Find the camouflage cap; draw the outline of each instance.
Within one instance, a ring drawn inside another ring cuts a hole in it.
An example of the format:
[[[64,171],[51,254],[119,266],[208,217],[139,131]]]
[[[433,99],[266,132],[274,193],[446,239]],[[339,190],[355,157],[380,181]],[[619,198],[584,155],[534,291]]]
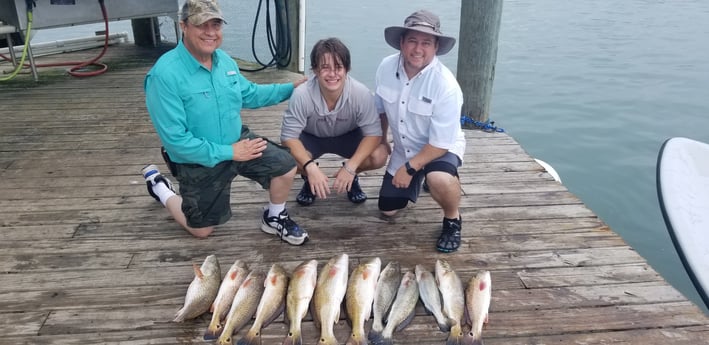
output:
[[[180,14],[180,20],[184,22],[190,21],[188,22],[194,25],[200,25],[212,19],[219,19],[226,23],[217,3],[216,0],[186,0],[182,7]]]

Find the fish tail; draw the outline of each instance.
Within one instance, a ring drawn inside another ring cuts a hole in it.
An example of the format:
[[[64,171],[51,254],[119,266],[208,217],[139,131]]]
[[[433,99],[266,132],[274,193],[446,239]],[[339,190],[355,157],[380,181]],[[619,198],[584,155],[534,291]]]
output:
[[[463,339],[461,344],[464,345],[472,345],[476,344],[481,345],[478,343],[476,343],[472,334],[472,332],[467,332],[469,333],[466,333]]]
[[[368,345],[367,340],[361,334],[357,335],[354,332],[350,337],[345,345]]]
[[[445,333],[450,331],[450,325],[447,323],[439,322],[438,325],[440,331]]]
[[[283,345],[302,345],[302,337],[300,332],[290,332],[285,339],[283,343]]]
[[[261,345],[261,341],[260,332],[250,332],[247,334],[242,338],[238,340],[236,345]]]
[[[186,308],[184,307],[177,311],[174,320],[172,321],[175,322],[180,323],[185,321]]]
[[[481,334],[475,334],[471,331],[466,333],[463,339],[463,345],[483,345],[483,340]]]
[[[222,325],[217,321],[217,322],[212,321],[205,332],[203,339],[206,340],[213,340],[218,338],[221,334],[223,330],[223,329]]]
[[[224,333],[221,333],[223,334],[219,336],[217,343],[219,345],[232,345],[232,335],[228,335]]]
[[[334,336],[335,335],[321,335],[321,337],[318,343],[318,345],[339,345],[338,341],[337,340]]]
[[[449,336],[446,342],[446,345],[459,345],[464,344],[464,334],[461,329],[459,325],[454,325],[451,329]]]
[[[378,345],[393,345],[393,338],[386,338],[382,337],[379,342],[373,344]]]

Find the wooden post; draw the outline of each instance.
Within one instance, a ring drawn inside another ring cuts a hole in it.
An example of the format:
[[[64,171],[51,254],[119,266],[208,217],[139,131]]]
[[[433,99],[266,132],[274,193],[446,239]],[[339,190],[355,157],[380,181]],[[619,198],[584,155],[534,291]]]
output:
[[[302,5],[300,0],[288,0],[286,3],[288,14],[289,29],[288,34],[290,37],[291,57],[287,69],[292,72],[299,73],[299,46],[300,42],[299,33],[299,14],[300,6]]]
[[[462,113],[474,120],[484,122],[488,121],[497,53],[499,31],[501,19],[503,0],[479,0],[471,1],[463,0],[461,4],[460,28],[458,50],[457,79],[464,95],[464,102]]]

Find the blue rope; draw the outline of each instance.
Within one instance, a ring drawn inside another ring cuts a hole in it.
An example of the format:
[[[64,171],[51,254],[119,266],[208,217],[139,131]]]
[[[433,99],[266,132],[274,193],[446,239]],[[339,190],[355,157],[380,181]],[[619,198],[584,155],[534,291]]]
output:
[[[506,132],[503,128],[496,126],[494,121],[489,121],[483,122],[477,121],[465,115],[461,115],[461,126],[465,129],[479,129],[485,132]]]

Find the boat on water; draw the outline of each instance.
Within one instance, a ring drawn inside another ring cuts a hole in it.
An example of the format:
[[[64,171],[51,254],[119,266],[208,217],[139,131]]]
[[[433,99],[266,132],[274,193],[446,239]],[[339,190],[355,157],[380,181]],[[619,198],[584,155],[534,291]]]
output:
[[[684,137],[674,137],[666,140],[661,147],[658,156],[656,171],[656,179],[658,196],[661,210],[670,236],[687,273],[707,308],[709,308],[709,144]]]

